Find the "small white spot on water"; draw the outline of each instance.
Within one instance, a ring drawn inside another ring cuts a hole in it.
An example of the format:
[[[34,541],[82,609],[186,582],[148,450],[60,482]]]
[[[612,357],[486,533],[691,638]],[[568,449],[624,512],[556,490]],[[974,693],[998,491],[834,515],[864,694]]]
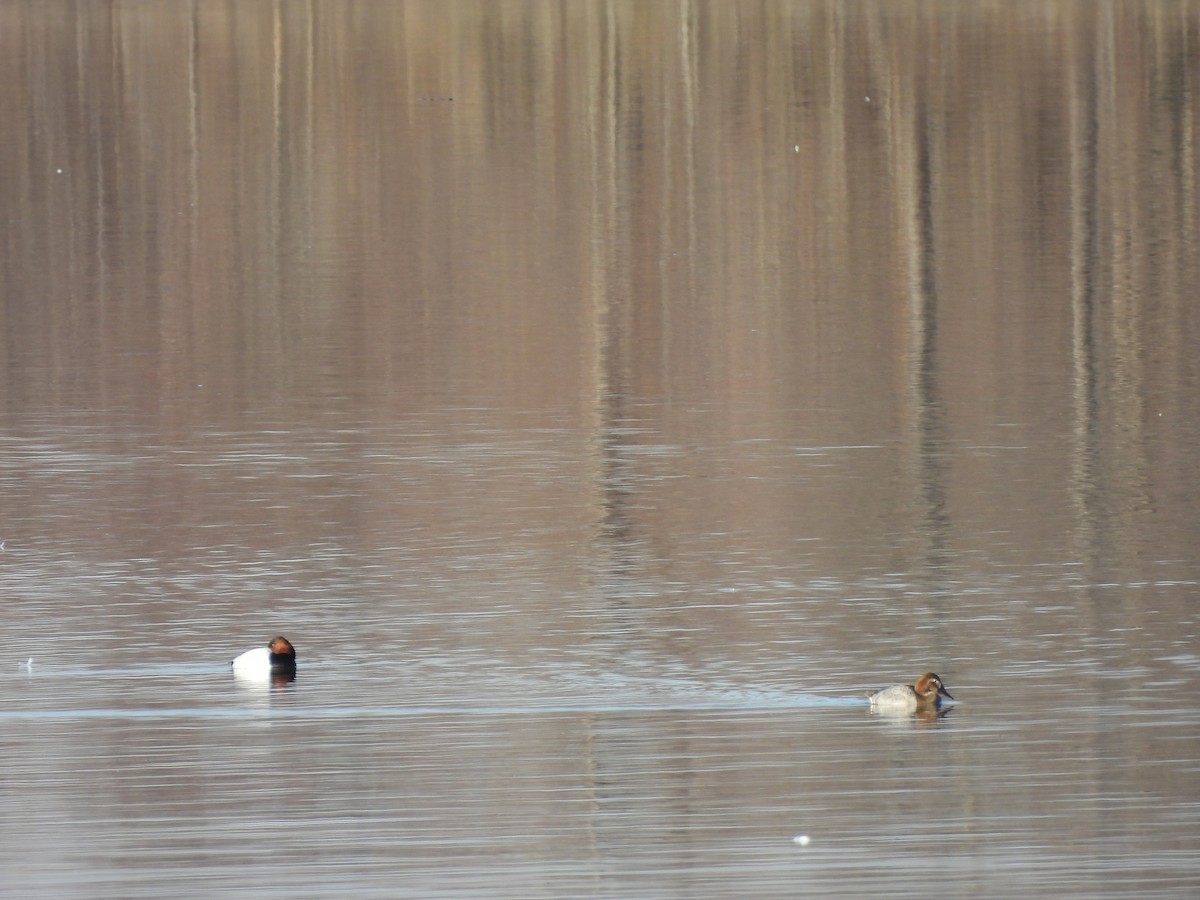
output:
[[[808,846],[810,842],[810,837],[805,834],[798,834],[793,839],[793,843],[799,846]]]

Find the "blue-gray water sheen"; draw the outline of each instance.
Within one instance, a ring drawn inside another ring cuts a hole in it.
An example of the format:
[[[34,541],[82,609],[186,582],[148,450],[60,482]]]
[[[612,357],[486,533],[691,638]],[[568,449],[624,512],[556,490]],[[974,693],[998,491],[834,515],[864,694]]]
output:
[[[1195,2],[794,2],[78,3],[0,4],[0,895],[16,897],[590,897],[995,896],[1180,897],[1200,892],[1200,359],[1199,7]],[[934,713],[876,716],[864,695],[935,670],[958,701]],[[229,660],[281,633],[298,648],[296,680],[235,680]]]

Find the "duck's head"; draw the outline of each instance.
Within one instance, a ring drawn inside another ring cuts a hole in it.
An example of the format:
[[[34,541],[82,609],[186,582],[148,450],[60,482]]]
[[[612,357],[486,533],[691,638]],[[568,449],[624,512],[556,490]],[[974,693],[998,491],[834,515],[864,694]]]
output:
[[[951,694],[947,691],[938,675],[931,672],[927,672],[919,677],[913,686],[915,692],[922,701],[936,705],[940,703],[939,696],[954,700]]]

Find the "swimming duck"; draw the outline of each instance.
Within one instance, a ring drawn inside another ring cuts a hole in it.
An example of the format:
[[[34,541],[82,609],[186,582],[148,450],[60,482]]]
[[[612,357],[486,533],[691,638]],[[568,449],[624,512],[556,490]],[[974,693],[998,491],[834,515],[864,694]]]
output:
[[[943,704],[943,697],[950,700],[955,700],[944,686],[939,676],[931,672],[927,672],[919,677],[914,684],[893,685],[868,695],[873,711],[888,713],[907,713],[936,710]]]
[[[294,678],[296,669],[296,656],[294,647],[285,637],[275,636],[266,647],[259,647],[246,651],[235,658],[232,662],[233,673],[240,677],[260,679],[272,678],[274,680],[281,676],[289,681]]]

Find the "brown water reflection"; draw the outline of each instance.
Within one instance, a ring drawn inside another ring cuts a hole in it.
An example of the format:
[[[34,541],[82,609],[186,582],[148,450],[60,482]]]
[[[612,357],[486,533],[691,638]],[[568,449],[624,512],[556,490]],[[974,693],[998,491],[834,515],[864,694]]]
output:
[[[76,3],[0,4],[0,562],[6,638],[0,669],[0,863],[9,891],[78,895],[326,894],[692,896],[824,894],[1185,893],[1198,885],[1196,731],[1200,388],[1196,363],[1198,8],[1193,2],[895,3]],[[964,703],[943,720],[879,720],[847,697],[934,667]],[[298,680],[277,692],[238,689],[222,664],[280,630],[298,642]]]

